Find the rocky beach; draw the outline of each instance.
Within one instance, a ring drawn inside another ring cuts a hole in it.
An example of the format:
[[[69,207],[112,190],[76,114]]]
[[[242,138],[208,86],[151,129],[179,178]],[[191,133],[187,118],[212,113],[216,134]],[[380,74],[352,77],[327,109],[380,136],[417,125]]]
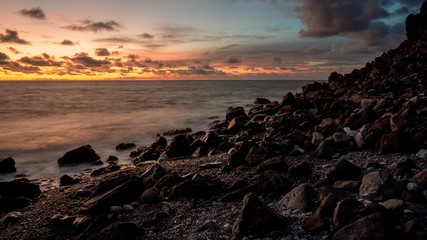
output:
[[[189,129],[175,129],[160,135],[148,146],[136,146],[132,142],[117,145],[116,150],[131,149],[132,164],[118,165],[115,155],[102,160],[92,146],[85,145],[64,154],[56,163],[60,166],[83,163],[108,164],[95,170],[72,175],[65,175],[58,179],[31,181],[19,175],[13,180],[0,183],[0,239],[243,239],[281,239],[294,240],[329,239],[338,240],[427,239],[427,24],[427,2],[423,3],[419,14],[408,16],[406,21],[407,39],[397,48],[387,52],[348,74],[331,73],[327,83],[315,83],[304,86],[299,94],[286,93],[281,103],[262,98],[255,99],[252,109],[235,106],[228,109],[223,120],[213,122],[208,132],[193,132]],[[0,164],[0,173],[16,173],[14,159],[3,155]],[[57,181],[58,186],[44,187],[43,181]]]

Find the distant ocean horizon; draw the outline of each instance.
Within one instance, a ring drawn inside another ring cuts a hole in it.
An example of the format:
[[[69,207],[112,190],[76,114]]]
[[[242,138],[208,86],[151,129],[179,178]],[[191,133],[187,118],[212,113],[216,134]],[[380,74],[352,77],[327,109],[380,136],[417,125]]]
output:
[[[315,80],[235,80],[231,81],[217,80],[150,80],[138,81],[134,80],[78,81],[73,80],[65,81],[38,81],[0,81],[0,158],[11,157],[16,161],[17,174],[22,174],[31,179],[43,178],[81,171],[88,168],[96,168],[95,166],[83,165],[59,168],[56,160],[70,150],[89,143],[104,161],[110,155],[118,156],[121,163],[130,163],[129,151],[116,152],[115,146],[124,142],[132,142],[139,146],[148,145],[155,140],[156,135],[172,129],[190,128],[194,131],[209,131],[209,124],[215,120],[224,120],[227,107],[243,106],[247,111],[258,96],[280,102],[288,92],[300,92],[303,86]],[[0,181],[11,179],[15,174],[0,175]]]

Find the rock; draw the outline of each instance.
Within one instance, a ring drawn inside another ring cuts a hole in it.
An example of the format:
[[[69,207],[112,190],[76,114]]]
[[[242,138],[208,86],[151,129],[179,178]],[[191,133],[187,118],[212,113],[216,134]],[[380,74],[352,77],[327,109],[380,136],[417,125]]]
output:
[[[292,183],[284,174],[280,174],[277,172],[273,170],[267,170],[255,176],[248,182],[256,187],[256,193],[261,194],[269,194],[278,195],[288,191],[292,185]]]
[[[86,145],[70,151],[66,153],[63,157],[59,158],[57,161],[59,165],[73,164],[84,163],[94,163],[100,159],[99,155],[93,150],[92,146],[88,145]]]
[[[39,186],[35,184],[26,181],[18,180],[11,180],[13,181],[5,182],[0,182],[0,190],[1,200],[7,199],[11,199],[20,197],[35,198],[39,196],[41,192]]]
[[[140,202],[144,204],[153,204],[161,202],[162,200],[159,189],[158,190],[155,186],[144,191],[140,197]]]
[[[324,137],[322,133],[318,132],[313,132],[312,137],[312,141],[311,139],[312,144],[317,145],[319,145],[324,139]]]
[[[132,223],[124,222],[114,222],[107,227],[98,232],[93,232],[80,237],[79,239],[92,240],[113,240],[111,239],[118,240],[135,240],[144,235],[144,233],[143,229],[139,227]]]
[[[235,117],[234,119],[230,121],[229,125],[227,126],[227,130],[231,133],[237,133],[245,129],[245,125],[237,120]]]
[[[360,187],[361,183],[360,181],[352,181],[347,180],[343,181],[335,181],[333,185],[334,188],[336,189],[347,190],[353,192],[358,192]]]
[[[411,192],[415,192],[422,193],[424,191],[423,187],[416,183],[408,183],[407,186],[407,190]]]
[[[106,162],[109,163],[114,163],[118,161],[119,160],[117,156],[113,156],[111,155],[107,158]]]
[[[360,132],[359,131],[355,137],[355,139],[356,145],[357,145],[359,149],[364,149],[366,145],[366,142],[364,138],[362,133]]]
[[[243,107],[238,107],[232,108],[234,107],[229,107],[226,113],[226,119],[229,121],[233,120],[234,118],[246,115]]]
[[[317,148],[316,148],[312,154],[313,154],[313,156],[320,158],[330,158],[336,153],[336,149],[334,143],[335,142],[331,139],[325,139],[325,140],[321,142]]]
[[[228,239],[233,240],[241,239],[246,236],[264,236],[270,232],[275,231],[282,231],[290,223],[287,219],[276,212],[270,208],[263,202],[253,193],[248,193],[243,200],[243,207],[241,212],[239,216],[234,223],[231,235]]]
[[[67,186],[72,185],[79,182],[80,181],[79,179],[75,179],[71,177],[68,175],[63,175],[60,179],[60,186]]]
[[[3,216],[0,220],[0,226],[3,225],[18,221],[19,220],[23,217],[23,214],[21,212],[13,211]]]
[[[427,188],[427,169],[424,169],[421,173],[417,174],[418,181],[417,182],[419,185],[425,188]]]
[[[211,162],[207,163],[200,165],[199,166],[200,169],[210,169],[217,168],[221,167],[223,163],[221,162]]]
[[[342,228],[336,232],[332,238],[332,240],[384,240],[393,239],[394,234],[394,226],[387,222],[384,218],[380,213],[376,213],[362,218],[353,223],[347,225]]]
[[[324,217],[332,218],[333,214],[337,204],[343,197],[338,194],[334,192],[330,192],[325,198],[324,196],[319,206],[316,210],[315,213],[321,216],[326,216]]]
[[[192,129],[190,128],[186,128],[184,129],[176,129],[164,132],[163,135],[166,136],[171,136],[181,134],[191,133],[192,131]]]
[[[394,169],[405,168],[410,168],[408,169],[416,168],[416,163],[412,160],[406,157],[401,157],[394,165]]]
[[[387,153],[400,152],[405,149],[404,147],[403,138],[399,132],[391,132],[391,133],[381,136],[376,143],[376,148],[378,152],[381,155]]]
[[[75,216],[70,216],[66,215],[66,216],[58,214],[55,214],[55,215],[51,217],[52,223],[56,226],[65,228],[70,227],[71,227],[76,218]]]
[[[0,173],[7,173],[16,172],[15,163],[14,159],[10,157],[6,158],[1,158],[0,161]]]
[[[116,146],[116,150],[126,150],[131,149],[136,147],[137,146],[133,143],[120,143],[120,144]]]
[[[303,161],[301,162],[290,166],[288,170],[290,174],[291,174],[298,177],[308,178],[312,175],[312,171],[308,162],[307,161]]]
[[[332,166],[332,167],[327,170],[326,175],[329,179],[333,181],[344,180],[358,180],[360,177],[361,172],[361,168],[358,167],[354,165],[344,158],[342,158],[337,162]]]
[[[336,229],[340,229],[340,228],[357,220],[357,215],[356,210],[358,206],[358,201],[355,199],[351,198],[347,198],[342,200],[338,202],[334,211],[333,218],[333,222]]]
[[[157,181],[161,179],[164,176],[169,173],[168,171],[164,169],[161,165],[157,164],[155,164],[150,167],[142,174],[142,178],[144,179],[144,182],[147,187],[151,187],[155,185]]]
[[[192,179],[186,180],[174,186],[167,200],[174,200],[182,197],[186,198],[195,199],[207,198],[218,194],[222,191],[223,184],[219,178],[215,176],[204,176],[197,174],[195,174]]]
[[[324,118],[319,126],[319,129],[322,133],[325,136],[329,136],[336,132],[337,124],[334,119],[330,118]]]
[[[249,151],[251,148],[253,144],[248,141],[243,141],[240,145],[238,149],[231,154],[230,154],[228,158],[227,163],[233,167],[237,167],[243,164],[245,160],[246,155],[248,155]]]
[[[333,139],[335,143],[340,144],[349,142],[351,138],[345,133],[341,132],[336,132],[332,135],[332,139]]]
[[[379,203],[387,209],[393,210],[402,209],[405,205],[404,201],[399,199],[390,199],[386,201],[381,203]]]
[[[85,198],[89,196],[93,193],[96,186],[97,185],[88,185],[79,189],[73,196],[73,198]]]
[[[318,232],[323,230],[327,228],[327,222],[324,218],[324,217],[317,213],[317,212],[302,220],[301,227],[301,228],[309,232]]]
[[[367,174],[363,177],[361,185],[359,191],[359,197],[372,201],[382,201],[394,196],[395,193],[394,188],[395,182],[393,177],[389,173],[382,171],[375,171]]]
[[[259,173],[263,172],[267,170],[274,170],[278,172],[282,172],[287,170],[288,167],[285,161],[283,156],[279,156],[271,158],[270,158],[266,160],[260,164],[256,167],[256,172]]]
[[[254,102],[254,104],[271,104],[271,101],[265,98],[256,98]]]
[[[245,163],[250,166],[254,166],[253,167],[257,166],[265,160],[265,155],[262,149],[256,145],[252,147],[248,153],[245,158]]]
[[[178,135],[173,138],[171,142],[166,148],[165,152],[168,157],[177,157],[188,156],[191,154],[190,151],[190,143],[186,135]]]
[[[315,190],[308,184],[301,184],[293,189],[282,198],[279,202],[279,204],[284,206],[289,209],[294,210],[301,210],[299,211],[307,212],[313,209],[314,205],[313,199],[314,200],[317,194],[316,190]]]
[[[121,181],[115,180],[119,183],[124,182],[119,185],[111,189],[105,189],[101,192],[96,190],[91,196],[91,198],[85,202],[83,207],[81,210],[82,213],[89,213],[98,214],[109,210],[109,207],[113,205],[121,205],[126,203],[130,203],[138,199],[144,191],[146,189],[142,179],[137,177],[128,177],[121,180]]]
[[[427,30],[426,26],[421,23],[423,23],[427,21],[427,15],[426,11],[427,7],[427,3],[426,5],[425,1],[421,8],[421,12],[420,13],[415,15],[411,14],[407,17],[406,22],[406,35],[408,40],[411,41],[416,41],[420,39],[422,39],[423,36]]]
[[[419,150],[416,154],[416,157],[420,159],[425,160],[427,159],[427,149],[423,149]]]

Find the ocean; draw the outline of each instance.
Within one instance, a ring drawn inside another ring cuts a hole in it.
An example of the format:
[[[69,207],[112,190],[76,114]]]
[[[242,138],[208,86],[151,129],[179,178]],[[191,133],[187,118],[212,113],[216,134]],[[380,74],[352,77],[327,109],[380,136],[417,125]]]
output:
[[[0,181],[9,180],[17,174],[21,174],[31,179],[47,178],[99,167],[85,164],[76,166],[59,167],[56,161],[68,151],[89,143],[104,161],[110,155],[119,156],[119,164],[130,163],[129,151],[116,151],[114,147],[120,143],[132,142],[139,146],[151,144],[159,133],[178,128],[190,128],[194,131],[207,131],[211,122],[224,119],[227,107],[243,106],[247,111],[257,97],[280,101],[287,92],[300,92],[302,86],[314,81],[29,81],[0,82],[0,158],[11,157],[15,160],[17,172],[13,174],[0,174]]]

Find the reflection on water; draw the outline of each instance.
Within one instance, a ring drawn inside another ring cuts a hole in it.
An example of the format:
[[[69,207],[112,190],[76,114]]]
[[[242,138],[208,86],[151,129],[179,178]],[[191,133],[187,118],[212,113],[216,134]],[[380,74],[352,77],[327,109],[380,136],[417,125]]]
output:
[[[297,92],[301,86],[307,84],[307,81],[122,81],[88,82],[74,81],[48,82],[0,82],[0,157],[13,157],[17,163],[18,173],[23,173],[32,178],[44,177],[81,170],[92,166],[81,166],[58,169],[56,160],[69,150],[84,144],[91,144],[104,160],[109,155],[117,155],[122,162],[128,162],[128,152],[116,152],[114,149],[117,144],[123,142],[135,142],[138,146],[149,144],[155,139],[156,134],[176,128],[191,128],[195,131],[208,129],[208,124],[216,117],[224,118],[226,109],[230,106],[246,106],[254,101],[257,96],[279,101],[288,91]],[[0,180],[11,177],[2,174]]]

